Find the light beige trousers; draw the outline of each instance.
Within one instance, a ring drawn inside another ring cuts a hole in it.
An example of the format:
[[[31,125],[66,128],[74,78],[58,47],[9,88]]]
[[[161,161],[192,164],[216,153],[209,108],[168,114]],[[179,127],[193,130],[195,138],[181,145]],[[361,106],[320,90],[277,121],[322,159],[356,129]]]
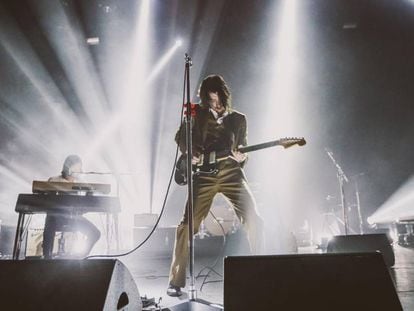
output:
[[[250,247],[252,253],[256,254],[261,252],[263,247],[263,221],[257,212],[256,204],[243,172],[238,163],[233,160],[229,159],[218,164],[219,172],[216,176],[197,176],[194,181],[194,198],[193,205],[194,233],[197,233],[202,220],[207,216],[214,198],[217,193],[221,193],[228,198],[232,205],[237,216],[246,229]],[[186,269],[189,257],[188,236],[188,225],[187,208],[183,217],[176,230],[174,250],[169,278],[169,284],[181,287],[185,287],[186,275]]]

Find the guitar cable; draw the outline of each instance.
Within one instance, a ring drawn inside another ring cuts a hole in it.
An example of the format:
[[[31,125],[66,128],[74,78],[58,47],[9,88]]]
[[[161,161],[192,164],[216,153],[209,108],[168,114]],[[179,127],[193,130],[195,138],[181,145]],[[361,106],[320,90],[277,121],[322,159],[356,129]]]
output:
[[[131,254],[136,251],[144,245],[154,233],[164,213],[168,197],[175,171],[177,162],[179,149],[178,143],[175,152],[174,162],[167,187],[162,206],[160,213],[152,229],[145,239],[136,246],[130,250],[126,252],[118,254],[106,255],[92,255],[84,257],[83,259],[100,258],[114,258],[123,257]],[[180,130],[183,120],[185,101],[185,84],[187,76],[186,70],[184,70],[184,74],[183,99],[183,103],[181,109],[180,126]]]

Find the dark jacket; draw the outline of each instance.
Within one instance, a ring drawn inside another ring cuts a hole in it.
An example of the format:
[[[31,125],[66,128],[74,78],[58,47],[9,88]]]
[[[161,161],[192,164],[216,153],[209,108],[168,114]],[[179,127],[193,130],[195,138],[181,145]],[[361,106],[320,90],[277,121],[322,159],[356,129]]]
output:
[[[232,150],[235,150],[238,146],[243,145],[243,146],[247,145],[247,123],[246,116],[243,114],[232,109],[227,116],[223,120],[223,124],[227,133],[226,137],[230,137]],[[192,134],[193,136],[192,142],[193,146],[193,153],[197,156],[204,152],[204,144],[207,133],[207,122],[208,118],[211,113],[208,108],[204,108],[198,105],[196,107],[196,114],[193,120]],[[182,153],[186,153],[185,128],[185,121],[176,133],[175,140],[179,146]]]

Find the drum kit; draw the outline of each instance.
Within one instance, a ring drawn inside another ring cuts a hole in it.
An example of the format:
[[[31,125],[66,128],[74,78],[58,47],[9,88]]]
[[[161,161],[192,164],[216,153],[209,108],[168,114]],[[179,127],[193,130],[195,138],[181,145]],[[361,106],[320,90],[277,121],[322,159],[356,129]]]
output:
[[[196,236],[201,239],[212,236],[224,236],[236,233],[240,227],[241,224],[236,214],[230,204],[225,197],[221,193],[215,197],[211,206],[210,211],[206,218],[201,223],[199,231]]]

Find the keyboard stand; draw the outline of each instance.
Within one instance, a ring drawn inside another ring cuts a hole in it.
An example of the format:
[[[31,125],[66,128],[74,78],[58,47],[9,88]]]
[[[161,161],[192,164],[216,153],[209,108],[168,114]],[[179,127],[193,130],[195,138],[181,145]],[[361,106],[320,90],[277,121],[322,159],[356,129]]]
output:
[[[19,214],[18,219],[14,244],[13,251],[13,260],[20,260],[20,252],[22,247],[25,231],[25,218],[26,214],[46,214],[50,212],[67,214],[80,215],[91,212],[98,213],[107,213],[106,233],[107,243],[107,252],[110,252],[111,239],[110,216],[112,216],[112,220],[116,246],[116,250],[119,251],[119,246],[118,213],[121,211],[119,197],[84,195],[64,195],[42,194],[19,194],[15,210]]]
[[[18,221],[16,231],[14,244],[13,251],[13,255],[12,259],[14,260],[18,260],[20,255],[20,251],[23,238],[24,225],[25,213],[19,212]]]

